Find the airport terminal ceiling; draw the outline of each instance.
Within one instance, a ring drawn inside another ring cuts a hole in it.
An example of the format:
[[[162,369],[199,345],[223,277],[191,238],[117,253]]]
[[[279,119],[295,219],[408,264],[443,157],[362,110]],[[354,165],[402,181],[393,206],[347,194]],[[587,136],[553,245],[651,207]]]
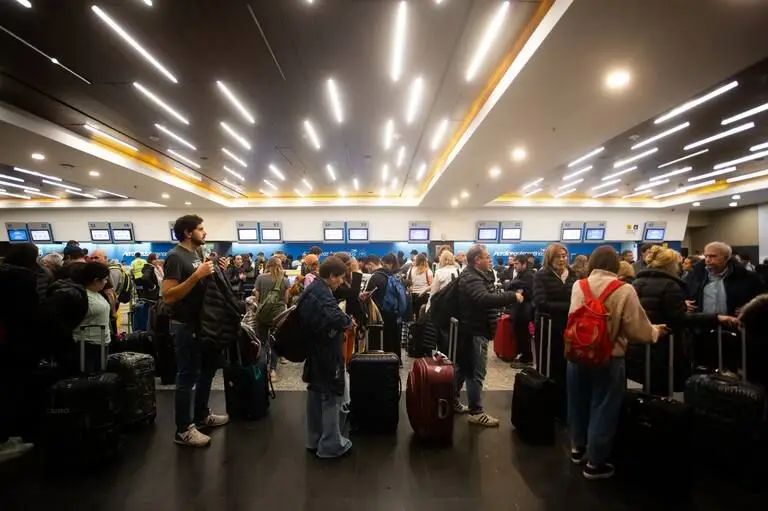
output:
[[[0,1],[0,207],[169,206],[221,207],[402,205],[436,208],[498,206],[577,206],[656,207],[700,202],[702,207],[724,207],[732,194],[739,193],[743,204],[765,201],[768,145],[768,40],[764,37],[768,8],[764,2],[700,1],[696,2],[630,1],[619,5],[596,0],[359,2],[350,0],[253,2],[105,1]]]

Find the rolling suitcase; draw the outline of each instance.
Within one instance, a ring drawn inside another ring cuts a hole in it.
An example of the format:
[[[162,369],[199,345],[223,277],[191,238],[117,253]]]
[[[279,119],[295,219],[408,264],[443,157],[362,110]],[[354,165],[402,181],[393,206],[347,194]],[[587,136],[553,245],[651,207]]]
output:
[[[54,384],[50,389],[48,405],[46,409],[44,431],[42,441],[46,460],[52,465],[70,467],[90,468],[116,457],[120,447],[120,433],[117,421],[118,403],[117,395],[118,378],[116,374],[103,372],[93,375],[85,374],[85,342],[80,342],[80,367],[83,374],[79,377],[64,379]],[[101,326],[101,371],[106,368],[105,328]]]
[[[107,371],[118,375],[118,420],[121,425],[127,426],[139,423],[153,424],[157,414],[155,384],[155,361],[153,357],[147,354],[132,352],[123,352],[110,355],[107,360]]]
[[[260,361],[249,364],[244,364],[240,342],[235,342],[237,357],[235,361],[230,355],[231,347],[227,351],[227,363],[223,370],[226,409],[229,416],[234,420],[257,420],[266,416],[270,405],[270,398],[275,398],[274,391],[270,392],[269,372],[266,365]]]
[[[551,335],[552,321],[550,316],[541,315],[540,338],[544,340],[544,324],[548,324],[546,365],[544,361],[544,343],[541,342],[540,354],[536,359],[536,368],[525,368],[515,376],[511,409],[511,421],[523,443],[534,445],[553,445],[555,441],[555,425],[556,395],[555,382],[549,377],[551,362]]]
[[[131,318],[131,332],[146,331],[149,329],[149,302],[145,301],[137,301],[132,307],[130,316]]]
[[[368,350],[364,352],[353,354],[348,365],[350,396],[350,422],[353,431],[361,433],[396,433],[399,421],[399,403],[401,391],[401,382],[399,372],[399,359],[395,353],[387,353],[382,350]],[[380,338],[379,346],[383,348],[384,333],[382,325],[369,326],[369,335],[373,330]]]
[[[692,482],[692,464],[690,444],[690,436],[693,417],[691,407],[673,399],[674,389],[674,337],[670,334],[669,341],[668,389],[666,396],[651,395],[651,344],[645,344],[645,374],[643,390],[628,390],[625,395],[622,411],[614,444],[614,458],[619,469],[631,481],[645,480],[651,483],[656,490],[662,490],[673,495],[685,496]]]
[[[415,360],[407,381],[406,396],[406,407],[410,423],[416,436],[425,440],[432,440],[442,443],[451,443],[453,438],[453,418],[455,394],[454,389],[454,364],[455,359],[458,333],[458,320],[451,317],[449,340],[449,348],[447,356],[438,352],[426,357]]]
[[[517,354],[516,340],[514,334],[512,320],[510,314],[504,314],[497,320],[497,324],[493,342],[494,351],[497,357],[503,361],[510,362],[514,360]]]
[[[110,353],[132,352],[149,355],[155,358],[155,351],[153,337],[150,332],[142,331],[134,331],[127,334],[122,338],[114,339],[110,347]]]

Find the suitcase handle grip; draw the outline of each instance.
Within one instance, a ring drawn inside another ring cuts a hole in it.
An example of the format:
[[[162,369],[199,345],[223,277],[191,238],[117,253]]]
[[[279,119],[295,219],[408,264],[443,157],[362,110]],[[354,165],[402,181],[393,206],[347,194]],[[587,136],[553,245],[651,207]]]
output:
[[[448,418],[450,411],[448,400],[444,399],[438,399],[438,418],[442,420]]]
[[[536,369],[548,378],[550,377],[551,367],[551,347],[552,325],[552,320],[551,316],[542,313],[540,316],[540,333],[539,337],[540,349],[540,353],[537,361],[536,362]],[[544,351],[544,325],[545,319],[548,323],[547,336],[547,347],[546,372],[543,371]]]
[[[672,398],[674,394],[674,334],[670,333],[669,338],[668,358],[669,362],[668,367],[668,397]],[[643,390],[646,394],[651,394],[651,389],[650,385],[651,377],[651,344],[645,344],[645,361],[644,368],[645,376]]]
[[[747,376],[747,353],[746,330],[743,326],[739,329],[741,345],[741,360],[742,378],[744,381],[748,381]],[[718,325],[717,331],[718,367],[719,372],[723,373],[723,350],[722,341],[723,329],[722,325]]]

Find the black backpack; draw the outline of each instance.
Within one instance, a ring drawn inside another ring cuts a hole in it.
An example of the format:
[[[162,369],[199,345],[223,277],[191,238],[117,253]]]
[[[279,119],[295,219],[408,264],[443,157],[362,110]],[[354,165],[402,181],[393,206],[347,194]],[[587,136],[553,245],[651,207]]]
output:
[[[83,321],[88,311],[88,297],[85,288],[69,279],[62,279],[53,282],[49,288],[45,299],[42,305],[45,317],[52,322],[53,329],[59,334],[68,335]]]
[[[452,317],[458,317],[459,309],[459,282],[461,275],[454,277],[447,285],[431,296],[430,314],[433,322],[437,327],[443,329],[448,328]]]
[[[309,352],[309,336],[306,331],[302,331],[299,310],[299,304],[298,303],[278,315],[274,321],[275,335],[273,348],[277,354],[291,362],[304,362]]]

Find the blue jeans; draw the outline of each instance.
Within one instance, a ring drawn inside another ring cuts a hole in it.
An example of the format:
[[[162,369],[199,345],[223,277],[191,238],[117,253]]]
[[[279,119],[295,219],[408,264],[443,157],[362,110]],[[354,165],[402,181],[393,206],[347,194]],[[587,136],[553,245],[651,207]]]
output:
[[[456,399],[459,400],[461,389],[466,381],[468,402],[470,414],[483,413],[482,398],[482,393],[483,385],[486,374],[486,366],[489,340],[481,336],[471,336],[471,343],[467,355],[471,361],[471,367],[466,369],[462,368],[461,364],[457,363],[455,370],[454,376]]]
[[[334,458],[345,454],[352,446],[352,442],[341,434],[346,422],[346,417],[348,413],[345,408],[342,408],[343,396],[318,392],[308,389],[306,405],[307,421],[307,448],[316,451],[316,455],[321,458]]]
[[[567,363],[568,419],[572,447],[587,449],[586,456],[587,461],[594,465],[604,464],[608,461],[612,448],[626,387],[625,359],[621,357],[614,357],[608,366],[596,367]]]
[[[199,340],[193,327],[189,325],[171,322],[170,327],[170,332],[174,339],[177,364],[177,372],[175,398],[175,419],[178,433],[186,430],[190,424],[201,422],[210,414],[208,404],[213,378],[218,368],[218,359],[213,351],[204,349]],[[194,404],[194,417],[191,413],[193,388],[195,389]]]

